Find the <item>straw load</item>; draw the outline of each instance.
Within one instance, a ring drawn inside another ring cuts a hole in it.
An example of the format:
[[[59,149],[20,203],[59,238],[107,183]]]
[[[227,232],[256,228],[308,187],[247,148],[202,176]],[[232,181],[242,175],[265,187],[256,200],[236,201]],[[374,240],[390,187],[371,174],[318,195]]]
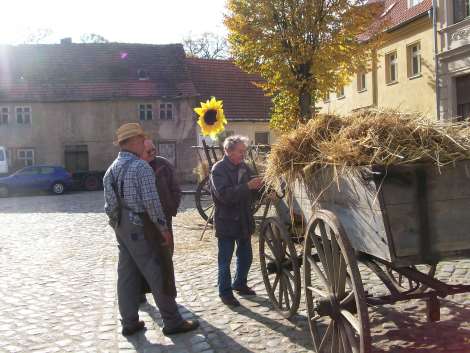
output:
[[[470,129],[467,123],[445,123],[432,121],[419,114],[407,114],[391,111],[370,110],[344,117],[333,115],[319,115],[295,130],[281,137],[273,147],[268,159],[265,179],[268,184],[277,188],[281,177],[290,185],[302,177],[307,169],[317,169],[327,166],[333,166],[338,174],[352,166],[380,165],[385,166],[414,163],[431,163],[440,169],[461,159],[470,159]]]

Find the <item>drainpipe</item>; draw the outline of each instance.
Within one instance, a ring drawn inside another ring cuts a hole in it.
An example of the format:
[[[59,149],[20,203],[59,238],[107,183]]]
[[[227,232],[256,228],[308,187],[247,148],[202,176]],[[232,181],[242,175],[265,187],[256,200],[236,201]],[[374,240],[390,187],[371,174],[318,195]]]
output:
[[[434,41],[434,49],[435,71],[435,84],[436,106],[437,120],[440,120],[440,99],[439,66],[438,49],[437,26],[437,10],[438,6],[437,4],[437,0],[432,0],[432,21]]]

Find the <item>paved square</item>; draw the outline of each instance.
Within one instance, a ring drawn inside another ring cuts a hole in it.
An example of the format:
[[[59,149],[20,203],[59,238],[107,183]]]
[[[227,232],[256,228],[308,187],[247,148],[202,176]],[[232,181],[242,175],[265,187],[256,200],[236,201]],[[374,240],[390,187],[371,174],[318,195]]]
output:
[[[28,196],[0,199],[0,352],[111,352],[167,353],[186,352],[257,352],[296,353],[312,351],[304,302],[299,312],[290,322],[272,310],[266,295],[260,272],[257,251],[257,238],[253,238],[255,258],[250,275],[250,285],[256,289],[259,295],[252,299],[241,298],[242,307],[235,310],[227,309],[218,299],[216,284],[216,244],[210,232],[199,242],[203,223],[195,210],[191,196],[185,196],[183,208],[175,221],[176,248],[174,257],[180,309],[186,318],[199,318],[202,327],[196,332],[168,338],[161,334],[161,319],[152,302],[141,307],[142,318],[146,321],[147,330],[128,339],[121,336],[116,297],[116,280],[117,248],[113,233],[103,212],[103,197],[101,192],[67,194],[62,196]],[[437,352],[470,353],[470,293],[442,299],[441,322],[426,323],[423,302],[415,301],[369,310],[375,352],[412,353],[433,353]],[[470,284],[470,260],[439,264],[437,277],[457,283]],[[383,290],[380,282],[369,273],[364,271],[363,280],[367,290],[372,293]]]

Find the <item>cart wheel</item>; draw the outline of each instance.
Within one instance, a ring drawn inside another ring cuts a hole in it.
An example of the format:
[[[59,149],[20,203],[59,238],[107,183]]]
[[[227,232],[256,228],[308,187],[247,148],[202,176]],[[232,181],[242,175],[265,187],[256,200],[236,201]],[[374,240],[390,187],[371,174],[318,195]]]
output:
[[[259,249],[261,270],[266,289],[269,297],[276,311],[286,318],[289,318],[296,314],[300,302],[301,292],[300,264],[294,244],[282,223],[276,218],[271,217],[266,219],[261,228],[259,240]]]
[[[207,176],[198,184],[195,195],[195,199],[196,207],[199,213],[203,219],[207,221],[211,214],[214,206],[213,200],[210,192],[209,181],[209,176]],[[208,223],[212,223],[212,219],[210,219]]]
[[[398,273],[388,266],[386,266],[386,272],[389,278],[399,292],[408,294],[413,293],[423,293],[428,287],[428,286],[408,278]],[[412,268],[421,272],[432,278],[435,276],[436,270],[436,264],[431,265],[425,265],[411,266]]]
[[[304,248],[304,277],[308,319],[315,352],[320,353],[332,352],[359,353],[371,353],[371,339],[368,314],[364,291],[355,255],[342,227],[334,214],[328,211],[316,211],[312,217],[307,227]]]

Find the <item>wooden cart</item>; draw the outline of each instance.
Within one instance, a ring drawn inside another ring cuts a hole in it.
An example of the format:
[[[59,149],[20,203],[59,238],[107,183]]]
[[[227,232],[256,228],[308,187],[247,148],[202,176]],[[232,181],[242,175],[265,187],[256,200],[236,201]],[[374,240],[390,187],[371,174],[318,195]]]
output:
[[[268,294],[275,308],[286,317],[294,315],[298,308],[301,295],[301,266],[303,266],[303,278],[309,325],[315,351],[321,353],[328,352],[371,352],[371,337],[369,325],[368,306],[384,305],[417,298],[426,300],[428,320],[439,321],[440,310],[439,298],[470,291],[470,286],[446,284],[434,278],[437,262],[470,257],[470,161],[462,161],[440,171],[433,165],[408,165],[384,168],[374,166],[353,168],[335,179],[333,167],[307,173],[289,197],[276,203],[277,216],[266,219],[261,227],[259,245],[261,269]],[[387,288],[388,293],[374,296],[365,292],[359,268],[372,270]],[[304,229],[299,237],[299,227]]]

